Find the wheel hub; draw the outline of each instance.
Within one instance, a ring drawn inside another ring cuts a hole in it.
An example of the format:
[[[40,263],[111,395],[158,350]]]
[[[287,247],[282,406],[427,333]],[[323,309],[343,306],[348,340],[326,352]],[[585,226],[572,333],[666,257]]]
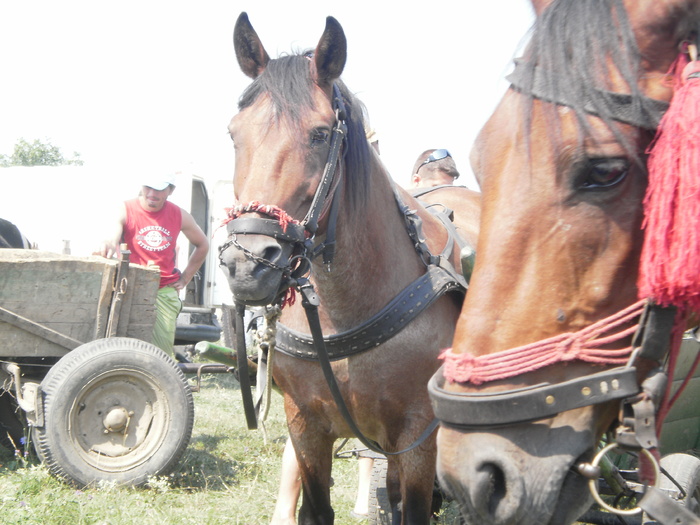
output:
[[[127,426],[131,415],[133,415],[133,412],[129,413],[124,407],[116,406],[109,410],[103,419],[103,424],[105,428],[105,433],[112,432],[122,432]]]

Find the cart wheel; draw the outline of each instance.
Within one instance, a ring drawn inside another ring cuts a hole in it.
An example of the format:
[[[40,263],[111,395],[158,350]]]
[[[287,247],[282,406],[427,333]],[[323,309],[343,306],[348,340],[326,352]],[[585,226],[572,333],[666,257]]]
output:
[[[658,487],[662,490],[670,492],[671,497],[700,518],[700,459],[692,455],[683,453],[675,453],[661,458],[660,467],[669,474],[667,476],[663,474]],[[655,525],[660,522],[650,518],[645,513],[643,521],[644,525]]]
[[[368,511],[368,516],[370,525],[391,525],[393,512],[389,500],[388,490],[386,484],[388,463],[386,458],[374,458],[372,474],[370,480]]]
[[[44,426],[34,429],[37,454],[53,475],[75,486],[86,486],[102,480],[120,485],[142,485],[152,476],[167,474],[176,464],[184,452],[190,440],[194,417],[194,407],[189,385],[174,361],[156,346],[139,340],[126,338],[112,338],[93,341],[70,352],[51,368],[41,385],[44,400]]]

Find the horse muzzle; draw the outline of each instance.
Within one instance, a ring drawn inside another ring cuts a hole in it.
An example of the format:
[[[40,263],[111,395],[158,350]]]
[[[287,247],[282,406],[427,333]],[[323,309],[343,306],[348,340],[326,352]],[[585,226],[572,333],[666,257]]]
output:
[[[236,221],[244,221],[248,219],[238,219],[229,223],[235,227],[229,229],[229,240],[219,248],[220,265],[223,269],[236,302],[250,306],[259,306],[271,304],[289,288],[292,271],[290,262],[295,248],[294,244],[263,234],[249,233],[235,229]]]
[[[574,522],[590,505],[590,499],[586,486],[587,480],[574,471],[573,467],[577,462],[590,456],[594,443],[593,436],[585,432],[576,431],[567,426],[552,430],[547,424],[540,424],[538,433],[556,432],[569,439],[568,446],[573,442],[578,453],[558,447],[556,451],[547,450],[545,438],[540,442],[522,441],[522,428],[512,427],[497,433],[462,432],[448,428],[441,428],[438,437],[437,473],[441,484],[452,498],[458,502],[462,516],[468,524],[509,525],[562,525]],[[458,452],[463,460],[453,462],[453,452]]]

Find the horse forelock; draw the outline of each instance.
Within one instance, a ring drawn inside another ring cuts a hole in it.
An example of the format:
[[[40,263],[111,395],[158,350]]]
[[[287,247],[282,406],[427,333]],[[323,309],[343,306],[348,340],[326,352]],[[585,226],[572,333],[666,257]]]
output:
[[[269,98],[272,108],[273,122],[278,123],[284,120],[291,125],[293,130],[298,131],[301,120],[314,106],[312,94],[313,80],[309,71],[308,62],[303,55],[290,55],[269,61],[266,67],[258,77],[249,85],[240,97],[238,106],[239,112],[253,105],[261,95],[265,95]]]
[[[262,96],[269,97],[272,118],[269,125],[285,123],[292,133],[296,134],[302,142],[307,140],[301,126],[304,118],[315,107],[313,96],[314,81],[308,51],[299,54],[284,56],[269,61],[264,71],[248,86],[239,99],[238,107],[239,111],[249,108]],[[355,97],[341,80],[336,80],[345,104],[347,130],[345,148],[343,153],[345,164],[345,188],[349,203],[355,209],[365,201],[370,171],[370,152],[365,133],[365,127],[362,103]]]
[[[535,99],[528,92],[535,82],[535,72],[550,88],[551,92],[559,94],[575,114],[581,131],[580,141],[593,135],[588,119],[591,106],[633,158],[639,157],[634,145],[624,137],[613,117],[615,101],[611,97],[605,96],[605,92],[630,94],[634,110],[643,112],[648,101],[641,92],[638,84],[640,72],[640,55],[625,7],[621,0],[560,0],[552,3],[537,20],[523,62],[523,92],[527,97],[524,122],[527,130],[531,124],[532,105]],[[556,104],[550,104],[549,118],[557,124]],[[556,131],[560,128],[556,125],[548,129]]]

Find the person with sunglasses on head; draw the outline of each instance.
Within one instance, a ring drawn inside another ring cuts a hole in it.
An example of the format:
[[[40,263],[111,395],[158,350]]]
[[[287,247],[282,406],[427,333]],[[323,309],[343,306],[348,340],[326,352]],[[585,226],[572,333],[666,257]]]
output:
[[[444,149],[428,149],[419,155],[414,165],[412,173],[412,187],[416,188],[423,187],[433,187],[447,185],[453,185],[455,181],[460,175],[455,163],[448,150]]]

